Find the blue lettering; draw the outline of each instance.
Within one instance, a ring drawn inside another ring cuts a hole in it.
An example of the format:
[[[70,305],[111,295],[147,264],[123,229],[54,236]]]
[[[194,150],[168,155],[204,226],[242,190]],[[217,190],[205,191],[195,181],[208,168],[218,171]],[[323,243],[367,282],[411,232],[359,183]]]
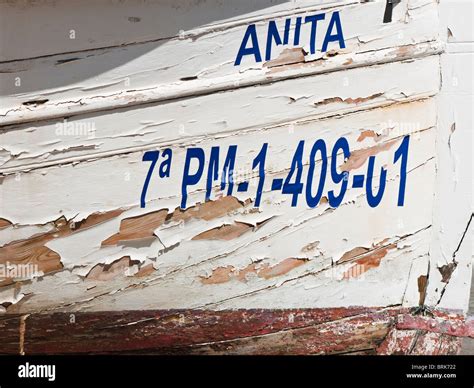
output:
[[[183,173],[182,188],[182,195],[181,208],[184,209],[186,208],[187,196],[187,187],[194,185],[198,183],[203,173],[205,157],[204,152],[201,148],[191,148],[187,150],[184,169]],[[196,173],[190,175],[190,167],[192,158],[197,159],[199,164]]]
[[[238,52],[236,60],[234,66],[239,66],[244,55],[254,55],[256,63],[262,61],[256,32],[256,28],[254,24],[251,25],[249,25],[245,33],[242,43]],[[247,48],[248,40],[251,39],[251,47]]]
[[[322,48],[322,52],[326,52],[329,42],[338,41],[341,49],[345,48],[345,43],[339,14],[338,10],[332,14],[332,16],[324,40]],[[336,33],[332,35],[332,31],[335,25],[336,29]]]
[[[266,51],[265,60],[268,61],[271,59],[271,55],[272,41],[274,40],[276,44],[277,45],[281,45],[282,43],[275,21],[270,21],[268,27],[267,39],[266,46]]]
[[[316,50],[316,38],[317,26],[317,22],[321,20],[324,20],[325,16],[325,14],[320,14],[316,15],[308,16],[305,19],[305,23],[311,22],[311,26],[310,45],[310,52],[311,54],[315,54]]]

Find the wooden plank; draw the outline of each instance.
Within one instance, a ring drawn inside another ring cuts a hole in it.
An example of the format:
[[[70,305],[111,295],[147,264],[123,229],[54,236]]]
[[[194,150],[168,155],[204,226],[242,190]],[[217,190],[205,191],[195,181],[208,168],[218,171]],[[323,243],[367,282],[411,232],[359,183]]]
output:
[[[150,100],[173,98],[182,94],[190,95],[261,83],[282,79],[395,61],[434,54],[441,49],[436,42],[438,31],[436,1],[404,0],[395,8],[392,23],[384,24],[382,16],[385,8],[385,1],[366,2],[338,7],[344,36],[344,47],[338,42],[333,42],[322,52],[323,42],[334,10],[328,10],[324,20],[319,21],[315,44],[317,52],[311,53],[311,22],[303,23],[300,29],[300,43],[293,45],[297,17],[302,20],[315,14],[322,14],[320,10],[293,10],[287,14],[269,13],[255,24],[263,61],[258,63],[253,55],[245,56],[239,65],[234,65],[246,31],[250,23],[233,25],[221,29],[213,27],[198,36],[178,37],[140,44],[57,55],[0,64],[0,93],[3,97],[1,122],[10,123],[16,120],[27,120],[54,115],[69,115],[87,110],[108,109],[123,105],[129,105],[137,93]],[[282,37],[287,19],[291,21],[290,39],[287,45],[272,45],[271,60],[264,59],[269,20],[275,22]],[[318,2],[317,9],[326,7]],[[87,17],[82,24],[91,22]],[[183,10],[176,8],[177,14]]]
[[[225,138],[245,129],[255,128],[305,119],[332,116],[394,103],[422,99],[436,94],[440,85],[438,57],[429,57],[420,60],[383,65],[279,82],[220,93],[143,106],[135,109],[117,109],[100,113],[7,128],[0,133],[0,142],[5,145],[0,149],[1,173],[9,173],[61,163],[66,163],[146,149],[186,144],[211,136]],[[406,74],[416,77],[419,82],[413,83]]]
[[[412,135],[411,152],[408,164],[407,202],[405,207],[396,207],[398,191],[398,167],[388,168],[387,194],[381,206],[373,210],[365,226],[357,228],[343,220],[367,218],[367,202],[363,193],[350,189],[341,207],[332,210],[326,203],[311,211],[304,204],[292,209],[288,200],[265,189],[266,200],[256,212],[248,194],[240,194],[239,199],[213,197],[214,202],[198,206],[204,199],[204,182],[190,193],[189,211],[178,211],[180,200],[175,188],[179,186],[180,176],[173,176],[166,186],[153,189],[146,209],[139,209],[137,205],[143,180],[131,180],[125,191],[123,171],[130,171],[132,177],[147,174],[139,153],[66,166],[33,170],[16,181],[14,176],[6,177],[2,185],[4,204],[18,202],[25,194],[25,201],[44,203],[21,214],[17,208],[11,213],[23,218],[12,218],[15,224],[50,223],[58,217],[63,217],[50,234],[39,238],[43,246],[56,253],[67,270],[42,277],[42,281],[22,284],[20,293],[12,294],[12,289],[2,290],[2,301],[10,303],[8,311],[65,308],[112,309],[133,308],[201,306],[227,304],[233,308],[246,305],[267,306],[272,303],[279,303],[278,307],[288,307],[297,303],[309,306],[324,304],[384,305],[402,303],[413,259],[427,254],[434,172],[434,107],[432,99],[416,103],[396,105],[317,122],[323,129],[321,134],[330,145],[344,133],[359,152],[354,154],[352,175],[367,170],[367,155],[377,155],[377,166],[392,164],[394,151],[405,133],[395,130],[394,123],[415,122],[419,124]],[[271,138],[272,154],[278,154],[269,173],[274,177],[284,177],[297,144],[301,140],[314,141],[314,121],[306,120],[293,126],[294,134],[288,138],[288,126],[278,126],[266,132],[259,129],[220,140],[223,147],[234,143],[244,148],[237,161],[245,172],[258,149],[253,146]],[[247,230],[231,239],[202,239],[203,233],[236,223],[250,225]],[[229,265],[228,282],[202,282]],[[379,294],[368,293],[373,281],[383,281],[387,291]],[[323,273],[342,258],[344,265],[334,273]],[[177,149],[174,164],[183,165],[184,151]],[[328,289],[315,299],[313,288],[325,284]],[[67,197],[55,188],[68,179]],[[146,266],[151,271],[147,277],[133,276]],[[51,299],[50,290],[64,288],[62,295]],[[213,139],[200,143],[206,151],[213,145]],[[7,244],[3,250],[11,259],[12,245]],[[366,274],[372,281],[358,281],[358,276]],[[44,188],[34,193],[27,189],[35,185]],[[398,222],[385,222],[388,213]],[[118,188],[112,199],[109,190],[113,187]],[[300,295],[290,300],[281,294]],[[111,171],[105,183],[104,170]],[[121,276],[125,270],[130,270],[129,276]],[[328,182],[327,190],[337,187]],[[388,116],[394,121],[382,123]],[[1,213],[8,215],[8,205]],[[107,269],[102,265],[117,265]]]
[[[474,175],[472,151],[473,138],[472,131],[474,120],[472,112],[474,83],[472,71],[474,64],[474,39],[471,26],[473,21],[472,2],[454,1],[440,3],[441,23],[448,35],[440,35],[446,42],[446,53],[441,55],[442,87],[440,93],[437,97],[439,114],[437,151],[438,165],[435,204],[433,211],[433,239],[430,257],[430,270],[428,276],[427,305],[460,310],[466,313],[468,309],[472,274],[474,225],[472,221],[474,210],[473,196],[474,192]],[[467,16],[461,19],[460,14]]]
[[[209,311],[171,310],[108,312],[98,313],[81,313],[33,314],[26,317],[23,350],[25,354],[107,353],[122,352],[128,353],[179,354],[202,353],[211,354],[228,353],[251,354],[267,354],[336,353],[349,349],[362,349],[373,348],[381,341],[394,314],[393,310],[379,311],[375,309],[353,308],[343,309],[247,310],[213,312]],[[2,322],[5,339],[0,346],[0,354],[16,354],[19,348],[17,317]],[[17,348],[5,345],[17,341]],[[286,348],[282,343],[282,339],[288,339]],[[355,329],[360,336],[353,336]]]
[[[257,310],[253,309],[213,311],[203,310],[161,310],[78,313],[31,314],[26,316],[8,315],[0,319],[4,339],[0,346],[0,354],[79,354],[84,353],[107,354],[121,353],[130,354],[247,354],[267,355],[276,354],[352,354],[356,352],[386,354],[423,354],[427,355],[458,354],[460,338],[430,331],[404,330],[394,328],[402,316],[405,323],[414,317],[405,309],[394,307],[386,309],[353,307],[351,308],[271,310]],[[450,319],[460,321],[461,317],[452,315]],[[435,311],[436,319],[444,315]]]

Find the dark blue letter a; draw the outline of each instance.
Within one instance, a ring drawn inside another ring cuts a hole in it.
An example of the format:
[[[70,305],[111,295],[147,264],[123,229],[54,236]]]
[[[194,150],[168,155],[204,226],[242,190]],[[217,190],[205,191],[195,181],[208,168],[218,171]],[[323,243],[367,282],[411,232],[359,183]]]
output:
[[[256,32],[256,28],[255,24],[251,24],[253,25],[249,25],[246,31],[235,61],[234,66],[240,65],[243,56],[253,54],[257,63],[262,61]],[[246,47],[249,39],[252,41],[252,46],[248,48]]]

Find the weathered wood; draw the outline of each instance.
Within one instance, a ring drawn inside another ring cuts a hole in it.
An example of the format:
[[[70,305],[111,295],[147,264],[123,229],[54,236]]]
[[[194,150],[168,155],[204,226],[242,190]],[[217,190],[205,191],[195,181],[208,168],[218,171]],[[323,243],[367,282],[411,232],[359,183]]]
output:
[[[383,20],[386,0],[348,0],[320,2],[315,0],[238,2],[135,0],[71,3],[60,0],[53,2],[0,2],[2,25],[14,39],[0,55],[0,268],[0,325],[6,334],[0,353],[56,353],[257,354],[457,354],[461,336],[472,336],[472,320],[464,320],[472,269],[472,182],[472,36],[456,15],[469,13],[468,5],[458,4],[448,12],[446,0],[402,0],[393,8],[390,20]],[[182,187],[187,149],[198,147],[205,153],[205,171],[210,174],[209,154],[219,148],[218,166],[223,167],[227,150],[237,145],[232,193],[221,188],[219,177]],[[291,196],[278,190],[293,169],[295,151],[304,140],[301,167],[303,177],[330,166],[318,206],[301,198],[293,208]],[[143,155],[168,148],[174,153],[169,177],[152,174],[146,196],[142,192],[150,164]],[[255,194],[261,178],[254,161],[264,143],[269,143],[262,200],[257,207]],[[334,14],[343,19],[344,46],[334,41],[323,50],[326,32]],[[246,32],[255,26],[262,56],[238,56]],[[314,39],[309,38],[314,24],[302,23],[300,41],[292,45],[299,19],[325,12]],[[333,171],[345,171],[343,182],[351,182],[339,206],[330,197],[342,188]],[[310,148],[320,138],[330,152],[310,162]],[[405,175],[396,152],[410,136]],[[277,44],[265,38],[273,24],[289,43]],[[376,207],[367,188],[369,174],[374,192],[384,187],[384,198]],[[351,154],[330,153],[340,138],[347,139]],[[27,17],[44,27],[38,32],[28,28],[13,34]],[[409,308],[428,313],[434,307],[434,317],[411,315]],[[22,266],[32,270],[27,276],[9,271]],[[400,199],[402,176],[406,176],[406,199]]]
[[[238,22],[203,27],[199,33],[186,31],[181,8],[177,6],[172,17],[181,16],[178,26],[183,32],[179,35],[174,27],[173,38],[168,35],[143,43],[133,42],[127,45],[105,44],[106,48],[78,52],[81,45],[94,48],[97,44],[87,42],[84,21],[75,39],[67,39],[67,33],[74,25],[63,25],[64,20],[49,33],[56,43],[69,41],[69,47],[62,49],[67,53],[0,64],[0,94],[4,95],[0,120],[0,124],[65,115],[70,116],[75,113],[167,99],[185,95],[206,93],[279,80],[313,74],[318,74],[431,55],[441,50],[436,43],[438,30],[436,1],[404,0],[396,7],[392,23],[384,24],[382,17],[386,1],[358,2],[306,2],[306,7],[299,9],[300,2],[272,7],[286,10],[274,12],[270,9],[259,17],[254,18],[243,15]],[[296,48],[305,53],[298,60],[285,58],[285,50],[291,50],[296,19],[327,12],[325,20],[319,21],[315,44],[320,48],[330,20],[330,15],[335,9],[339,12],[344,26],[345,48],[341,49],[337,43],[331,43],[327,52],[310,54],[311,23],[302,23],[299,34],[300,41]],[[261,48],[264,52],[269,19],[275,21],[282,36],[286,20],[291,20],[290,43],[286,45],[273,45],[272,60],[255,63],[255,58],[246,59],[237,67],[234,63],[248,24],[255,22]],[[107,19],[116,17],[133,3],[129,1],[115,8],[111,15],[103,15]],[[124,15],[110,25],[115,26],[101,37],[113,35],[117,25],[128,24]],[[134,26],[136,32],[149,27],[146,23],[150,14]],[[231,11],[229,5],[220,2],[215,8],[224,11],[220,18],[225,19],[225,10]],[[173,12],[165,2],[158,17],[161,21],[168,12]],[[209,0],[199,4],[199,8],[193,8],[193,13],[215,2]],[[150,12],[159,12],[159,4],[149,3]],[[52,11],[61,6],[65,13],[69,13],[67,4],[52,6]],[[137,1],[135,12],[141,12],[144,4]],[[52,47],[51,39],[44,39],[50,44],[43,48],[43,54]],[[131,39],[123,29],[119,38]],[[7,16],[14,6],[4,6]],[[97,12],[103,11],[101,7],[94,6]],[[239,4],[234,11],[246,7]],[[263,2],[253,2],[256,8]],[[104,21],[97,28],[103,29]],[[57,30],[63,28],[62,34]]]
[[[7,316],[0,319],[4,339],[0,345],[0,354],[14,354],[21,351],[28,355],[38,354],[121,353],[171,354],[340,354],[357,352],[387,354],[455,354],[459,349],[459,337],[422,330],[401,330],[397,324],[415,319],[407,310],[398,308],[380,309],[381,308],[348,308],[276,310],[193,311],[187,310],[126,311],[118,312],[34,314],[24,316]],[[453,315],[448,318],[452,321],[443,321],[446,315],[436,313],[440,331],[444,325],[454,321],[462,325],[462,317]]]
[[[412,102],[436,95],[440,82],[438,57],[430,57],[414,61],[393,63],[385,65],[290,80],[224,92],[169,101],[165,103],[140,106],[133,109],[116,109],[92,115],[86,115],[13,127],[0,132],[0,142],[6,145],[0,152],[0,173],[10,174],[39,167],[70,163],[150,149],[190,145],[207,138],[217,137],[224,140],[232,135],[246,133],[242,131],[269,129],[281,124],[294,125],[301,120],[318,119],[365,110],[400,102]],[[393,118],[385,116],[379,120],[387,126],[399,123],[412,124],[415,131],[418,123],[397,115]],[[418,80],[415,84],[405,75],[410,74]],[[388,72],[392,77],[385,77]]]
[[[474,338],[474,318],[472,317],[465,318],[461,316],[450,317],[448,316],[443,316],[439,318],[433,317],[414,316],[406,315],[408,316],[403,316],[398,319],[396,327],[403,330],[412,329],[421,330],[461,337],[469,337]]]
[[[474,4],[469,1],[440,1],[440,20],[441,24],[440,39],[444,42],[446,49],[440,57],[440,62],[443,82],[438,96],[437,155],[438,164],[433,213],[433,238],[430,253],[430,270],[428,276],[426,304],[443,308],[461,310],[467,312],[471,285],[472,273],[474,230],[473,214],[474,210],[474,188],[472,184],[474,180],[474,167],[472,150],[474,121],[471,108],[474,103],[472,69],[474,65],[474,33],[458,15],[470,15],[471,20],[474,13]],[[452,268],[452,273],[447,279],[442,268]]]

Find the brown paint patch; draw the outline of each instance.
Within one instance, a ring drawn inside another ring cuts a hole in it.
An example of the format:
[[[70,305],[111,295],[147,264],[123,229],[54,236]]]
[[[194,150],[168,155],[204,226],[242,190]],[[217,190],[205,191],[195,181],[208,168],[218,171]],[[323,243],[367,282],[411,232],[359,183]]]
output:
[[[355,278],[372,269],[379,267],[381,262],[383,258],[387,255],[388,251],[396,247],[396,243],[376,250],[370,253],[365,255],[359,259],[355,260],[355,265],[350,268],[344,273],[343,278],[346,280],[351,278]]]
[[[271,267],[267,264],[260,270],[258,272],[258,276],[261,278],[268,279],[279,276],[283,275],[304,264],[308,259],[288,258],[281,262]]]
[[[268,279],[283,275],[304,264],[308,261],[308,259],[294,258],[288,258],[273,266],[271,266],[267,263],[263,265],[256,263],[251,264],[242,269],[237,269],[233,266],[219,267],[213,270],[211,275],[208,277],[200,277],[203,284],[218,284],[225,283],[233,279],[237,279],[238,281],[245,282],[249,279],[246,277],[250,274],[254,274],[261,278]]]
[[[47,273],[59,270],[63,268],[59,254],[45,246],[49,241],[74,234],[78,231],[86,229],[106,221],[119,215],[124,210],[113,210],[113,211],[102,213],[94,213],[81,222],[67,221],[63,216],[54,222],[54,227],[51,231],[37,235],[27,239],[13,242],[0,247],[0,264],[8,263],[18,265],[27,265],[38,266],[34,269]],[[0,284],[0,286],[10,285],[12,281],[8,279]]]
[[[305,56],[303,48],[288,48],[284,49],[278,57],[270,61],[266,62],[263,66],[268,68],[272,68],[280,66],[290,65],[300,63],[305,63]]]
[[[138,261],[133,261],[129,256],[125,256],[109,264],[98,264],[92,268],[86,276],[86,278],[92,280],[107,281],[117,277],[121,275],[124,276],[126,275],[126,271],[132,266],[139,263]]]
[[[457,264],[456,262],[452,262],[441,267],[438,267],[438,269],[442,276],[442,282],[447,283],[450,281],[452,273],[453,273],[457,266]]]
[[[168,213],[167,208],[137,216],[124,219],[121,222],[119,232],[109,237],[102,242],[102,246],[116,245],[120,242],[139,240],[154,237],[154,230],[166,223],[177,222],[185,222],[191,219],[202,219],[207,221],[220,217],[246,205],[247,203],[243,204],[233,197],[229,196],[213,201],[209,201],[202,204],[198,204],[185,210],[179,208],[175,209],[172,213]]]
[[[365,140],[367,138],[371,138],[375,140],[376,141],[378,141],[380,136],[374,131],[372,130],[363,130],[359,136],[357,140],[357,142],[361,142]]]
[[[13,224],[9,221],[3,218],[0,218],[0,229],[5,228],[12,225]]]
[[[371,248],[363,247],[356,247],[350,250],[343,254],[339,260],[336,262],[339,264],[350,261],[357,257],[367,253],[374,250],[375,249],[383,247],[390,239],[386,238],[374,244],[373,243]]]
[[[117,209],[111,211],[98,213],[94,213],[89,216],[85,219],[81,221],[71,221],[69,224],[71,229],[75,231],[82,230],[95,226],[99,224],[110,220],[117,217],[125,211],[125,209]]]
[[[231,274],[234,270],[234,266],[228,266],[224,267],[219,267],[213,270],[211,275],[208,277],[201,277],[201,282],[204,284],[219,284],[227,282],[231,279]]]
[[[393,145],[397,143],[398,140],[394,140],[389,142],[378,145],[372,147],[359,150],[352,151],[349,158],[339,167],[343,171],[350,171],[358,168],[365,164],[370,156],[374,156],[381,152],[389,150]]]
[[[9,263],[18,266],[24,266],[30,270],[28,272],[36,270],[46,273],[61,269],[63,264],[60,261],[60,256],[55,252],[45,246],[47,242],[55,238],[52,232],[24,240],[11,243],[0,248],[0,263],[4,264]],[[63,227],[59,226],[59,235],[64,227]],[[11,283],[9,282],[1,284],[4,285]]]
[[[149,275],[155,271],[155,269],[152,263],[150,263],[140,268],[138,272],[133,276],[138,277],[145,277]]]
[[[223,225],[201,233],[196,236],[191,239],[193,240],[223,240],[228,241],[239,237],[253,228],[252,226],[245,223],[239,222],[234,222],[233,224],[227,225]]]
[[[202,204],[198,204],[185,210],[178,208],[171,214],[167,216],[166,221],[172,222],[187,221],[194,218],[208,221],[225,215],[234,210],[244,207],[247,203],[242,204],[237,198],[230,196],[226,196],[214,201],[209,201]]]
[[[161,210],[157,211],[134,217],[123,219],[121,222],[119,232],[111,236],[102,242],[102,246],[116,245],[122,241],[126,241],[143,239],[149,237],[153,237],[154,230],[163,224],[168,214],[168,210]]]
[[[339,265],[339,263],[343,263],[351,260],[356,257],[368,252],[369,252],[370,248],[361,247],[357,247],[350,250],[345,253],[341,257],[337,262]]]
[[[253,263],[243,269],[238,271],[235,277],[236,277],[238,281],[245,282],[248,280],[247,275],[255,274],[259,271],[258,270],[259,265],[257,263]]]
[[[424,305],[425,300],[426,296],[428,282],[428,278],[426,275],[422,275],[418,277],[417,281],[418,287],[418,291],[420,295],[419,300],[419,304],[420,306]]]

